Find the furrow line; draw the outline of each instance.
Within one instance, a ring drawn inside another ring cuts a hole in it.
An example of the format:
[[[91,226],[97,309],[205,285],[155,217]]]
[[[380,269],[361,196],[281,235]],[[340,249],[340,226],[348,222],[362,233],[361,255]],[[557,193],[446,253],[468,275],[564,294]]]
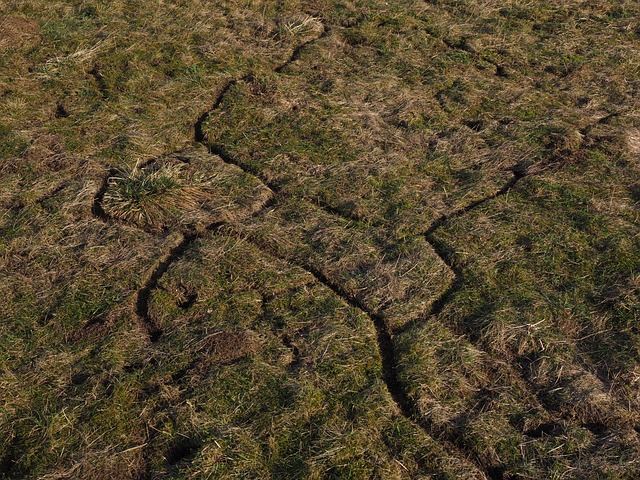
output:
[[[421,417],[417,406],[404,389],[398,375],[396,357],[393,344],[393,336],[383,317],[370,311],[355,297],[344,291],[341,286],[327,278],[320,270],[306,262],[296,262],[280,255],[271,248],[255,238],[249,236],[245,238],[261,250],[293,266],[301,268],[314,277],[315,280],[330,290],[348,305],[366,315],[375,327],[377,344],[381,359],[383,374],[383,380],[391,397],[402,415],[425,431],[428,435],[442,443],[447,451],[461,459],[471,462],[490,480],[498,480],[503,477],[496,467],[485,467],[478,459],[468,454],[458,439],[452,436],[445,438],[437,432],[427,420]]]
[[[459,217],[480,206],[493,199],[497,198],[510,192],[519,181],[527,175],[522,169],[514,168],[512,171],[513,177],[501,188],[496,192],[488,196],[473,202],[449,214],[443,215],[434,221],[424,234],[425,238],[432,244],[433,233],[451,219]],[[448,262],[443,257],[443,261]]]
[[[206,232],[216,231],[226,223],[222,222],[214,222],[206,227],[204,232],[188,232],[182,233],[182,238],[157,265],[148,278],[143,287],[139,289],[136,296],[135,309],[137,315],[142,321],[149,336],[150,341],[155,344],[164,333],[149,313],[149,305],[151,294],[157,287],[160,280],[169,269],[173,263],[179,261],[193,244]]]
[[[249,80],[254,76],[251,72],[239,78],[231,80],[227,82],[218,95],[212,107],[199,116],[194,126],[194,139],[197,143],[201,143],[213,153],[220,155],[211,149],[214,148],[206,142],[206,135],[204,134],[203,127],[205,121],[212,112],[219,108],[226,95],[233,86],[240,82]],[[308,46],[325,37],[329,34],[329,28],[323,24],[323,30],[320,35],[305,42],[295,47],[290,56],[281,64],[273,69],[275,73],[280,73],[290,64],[298,60],[303,50]],[[240,164],[232,163],[235,165],[243,168]],[[218,148],[222,151],[225,149],[219,146]]]
[[[326,37],[329,33],[329,28],[326,24],[322,23],[323,29],[320,35],[305,42],[295,47],[290,57],[286,60],[279,66],[274,69],[274,73],[281,73],[287,66],[296,61],[300,58],[302,52],[306,47],[315,42],[321,39]]]
[[[462,270],[456,263],[453,257],[454,253],[449,246],[434,237],[434,233],[452,219],[457,218],[484,204],[489,201],[509,193],[522,178],[526,177],[526,173],[519,169],[512,169],[513,177],[499,190],[493,194],[476,201],[449,214],[443,215],[434,221],[423,235],[426,240],[441,259],[455,275],[454,281],[451,284],[433,303],[431,308],[426,318],[440,314],[443,309],[454,294],[461,289],[464,281],[464,275]]]
[[[149,304],[152,291],[158,286],[159,281],[173,263],[180,259],[197,238],[197,234],[184,234],[182,240],[169,251],[165,258],[160,261],[152,272],[142,288],[139,289],[136,296],[135,311],[138,316],[142,321],[149,338],[152,343],[158,341],[162,334],[162,330],[151,316],[149,312]]]
[[[104,177],[101,185],[94,197],[94,199],[91,210],[92,214],[106,223],[109,223],[110,219],[109,215],[105,211],[102,205],[103,198],[107,191],[109,186],[109,179],[116,174],[116,170],[113,168],[108,170]]]
[[[87,72],[87,74],[93,77],[95,81],[103,101],[109,100],[109,91],[107,83],[104,77],[101,72],[98,64],[97,63],[93,65],[92,69]]]
[[[308,264],[297,264],[277,254],[250,237],[249,241],[266,252],[292,265],[296,265],[311,274],[317,281],[325,286],[346,303],[364,313],[370,318],[376,330],[378,348],[381,358],[383,370],[383,380],[391,396],[403,416],[421,428],[429,435],[438,439],[451,452],[455,452],[459,458],[469,460],[488,478],[492,480],[498,480],[502,478],[501,471],[493,467],[486,467],[476,458],[469,456],[456,438],[444,438],[436,433],[426,420],[419,416],[418,408],[403,388],[398,376],[392,334],[385,322],[383,317],[368,311],[357,299],[348,294],[338,285],[331,281],[316,268]],[[195,141],[205,146],[212,154],[216,154],[226,163],[236,166],[245,172],[257,178],[266,186],[276,194],[281,191],[281,187],[265,178],[261,173],[247,167],[230,155],[224,146],[208,144],[204,132],[203,125],[209,115],[221,105],[225,96],[237,82],[250,79],[250,74],[236,80],[232,80],[225,85],[214,103],[213,108],[200,116],[194,126],[194,137]],[[278,74],[291,63],[297,60],[304,48],[327,35],[329,31],[326,25],[321,35],[314,39],[304,43],[297,47],[288,60],[274,70]],[[326,211],[349,221],[356,220],[321,202],[313,202]],[[512,187],[508,185],[503,190],[507,191]]]
[[[450,214],[442,216],[434,221],[424,234],[426,240],[445,264],[451,269],[455,276],[454,280],[447,290],[435,301],[425,318],[435,317],[440,314],[451,299],[453,295],[462,289],[464,282],[464,273],[462,268],[456,264],[454,257],[455,253],[451,247],[434,236],[435,232],[450,220],[459,217],[484,204],[489,201],[509,193],[521,179],[533,175],[560,162],[552,162],[548,164],[543,164],[539,172],[531,171],[519,165],[512,169],[513,177],[502,188],[495,193],[457,210]],[[514,369],[523,382],[527,389],[540,403],[543,408],[549,412],[558,415],[564,421],[570,420],[571,418],[559,412],[552,406],[523,370]],[[617,111],[609,114],[591,123],[580,130],[580,134],[584,136],[581,147],[573,155],[586,149],[586,139],[594,128],[620,116],[624,111]],[[594,372],[584,364],[579,364],[583,371],[594,374],[598,378],[606,391],[607,384]],[[395,335],[403,333],[412,326],[412,322],[391,333]],[[595,427],[585,424],[580,425],[593,431]],[[535,437],[535,431],[523,433]],[[468,336],[468,332],[461,332],[464,336]]]

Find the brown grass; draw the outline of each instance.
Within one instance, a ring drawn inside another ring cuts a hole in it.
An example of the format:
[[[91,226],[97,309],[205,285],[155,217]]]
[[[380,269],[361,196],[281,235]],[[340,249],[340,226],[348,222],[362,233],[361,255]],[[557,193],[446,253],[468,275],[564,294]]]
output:
[[[420,1],[266,0],[130,2],[8,0],[0,3],[0,379],[0,478],[338,478],[631,479],[640,471],[639,241],[640,137],[637,114],[639,58],[637,1]]]
[[[32,19],[15,16],[2,16],[0,19],[0,49],[6,49],[13,48],[26,49],[35,45],[39,40],[39,35],[40,27],[38,22]]]
[[[184,165],[178,164],[165,164],[159,165],[155,164],[145,167],[136,166],[132,169],[119,172],[108,179],[108,187],[102,200],[102,204],[105,211],[109,216],[141,227],[162,228],[176,222],[182,214],[198,210],[207,197],[207,188],[211,181],[189,178],[184,175]]]

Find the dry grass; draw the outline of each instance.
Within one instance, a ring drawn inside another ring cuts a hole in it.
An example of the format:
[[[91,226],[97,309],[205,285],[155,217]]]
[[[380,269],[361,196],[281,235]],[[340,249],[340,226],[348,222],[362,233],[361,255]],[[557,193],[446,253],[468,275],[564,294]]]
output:
[[[169,2],[8,0],[0,3],[0,397],[0,478],[359,478],[633,479],[640,473],[640,333],[639,135],[638,102],[640,9],[635,1],[338,1],[193,0]]]
[[[5,16],[0,19],[0,49],[27,48],[34,45],[38,40],[40,27],[38,22],[32,19],[15,16]]]
[[[153,164],[146,167],[141,167],[137,165],[131,170],[123,170],[108,178],[108,187],[102,199],[102,204],[106,213],[113,218],[142,227],[163,228],[176,221],[182,213],[196,211],[206,199],[208,186],[213,181],[194,178],[185,178],[184,173],[184,165],[159,165]]]

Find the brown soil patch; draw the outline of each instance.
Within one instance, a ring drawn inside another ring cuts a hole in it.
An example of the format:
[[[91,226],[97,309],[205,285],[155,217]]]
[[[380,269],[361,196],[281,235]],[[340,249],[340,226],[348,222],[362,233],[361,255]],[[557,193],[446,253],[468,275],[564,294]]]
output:
[[[104,314],[92,318],[88,320],[77,330],[74,333],[70,341],[77,342],[98,340],[107,336],[113,330],[114,326],[113,318],[110,318],[108,314]]]
[[[65,154],[63,148],[63,141],[59,136],[52,134],[45,134],[36,138],[30,146],[26,153],[25,159],[36,168],[44,173],[53,172],[58,172],[67,168],[76,167],[75,162],[71,161]]]
[[[199,350],[205,358],[201,367],[223,364],[227,364],[248,356],[256,352],[259,345],[254,335],[249,331],[222,331],[212,334],[201,341]]]
[[[40,28],[38,22],[27,18],[10,16],[0,17],[0,48],[13,48],[28,47],[34,45],[39,40],[38,35]]]
[[[106,452],[102,455],[91,455],[83,458],[79,464],[71,470],[63,473],[55,478],[91,478],[95,480],[106,480],[116,478],[124,480],[136,480],[145,477],[144,471],[145,467],[144,449],[142,442],[140,445],[122,449],[121,451],[108,454]]]

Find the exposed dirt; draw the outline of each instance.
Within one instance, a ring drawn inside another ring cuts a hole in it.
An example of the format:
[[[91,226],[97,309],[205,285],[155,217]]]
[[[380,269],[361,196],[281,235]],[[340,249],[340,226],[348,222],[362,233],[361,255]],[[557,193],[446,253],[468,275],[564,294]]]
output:
[[[35,168],[42,168],[43,174],[51,172],[58,172],[79,166],[79,160],[71,158],[64,152],[63,141],[58,135],[46,133],[35,138],[29,147],[25,155],[26,159],[31,162]]]
[[[11,16],[0,17],[0,49],[16,48],[25,49],[35,45],[39,40],[39,35],[40,27],[38,22],[27,18]]]
[[[209,335],[197,345],[196,350],[203,358],[202,362],[198,365],[197,369],[204,370],[211,366],[227,364],[248,356],[256,352],[259,347],[259,343],[252,332],[244,331],[220,331]]]

